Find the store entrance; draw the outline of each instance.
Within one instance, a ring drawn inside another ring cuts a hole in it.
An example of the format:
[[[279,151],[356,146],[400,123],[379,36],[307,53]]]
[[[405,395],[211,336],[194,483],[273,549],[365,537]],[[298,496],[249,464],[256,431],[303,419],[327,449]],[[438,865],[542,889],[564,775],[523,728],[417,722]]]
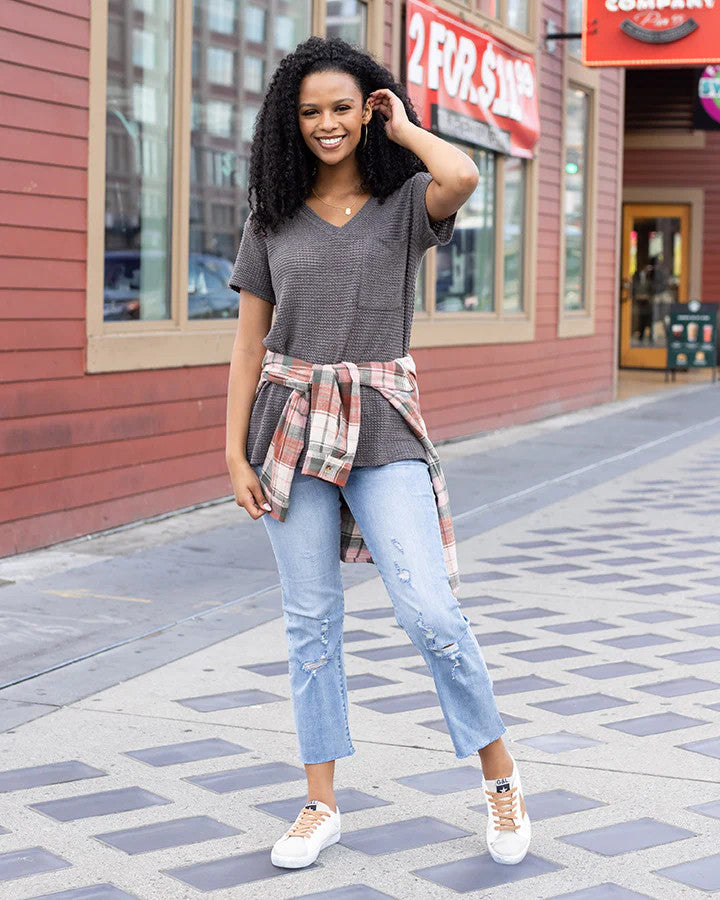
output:
[[[625,367],[661,369],[666,366],[666,350],[665,321],[671,303],[688,301],[690,205],[684,204],[628,204],[623,206],[623,233],[620,320],[620,366]]]

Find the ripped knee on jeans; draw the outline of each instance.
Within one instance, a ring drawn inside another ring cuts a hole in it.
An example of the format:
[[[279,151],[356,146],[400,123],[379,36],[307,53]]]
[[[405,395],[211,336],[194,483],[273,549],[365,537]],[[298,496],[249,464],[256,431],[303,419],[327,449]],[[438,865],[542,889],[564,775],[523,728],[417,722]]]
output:
[[[319,659],[311,661],[307,661],[302,664],[303,671],[310,672],[314,678],[317,674],[317,670],[328,664],[329,658],[327,657],[320,657]]]
[[[424,622],[421,612],[416,621],[417,626],[423,634],[427,649],[434,653],[441,658],[452,660],[451,676],[454,681],[455,677],[455,670],[460,664],[460,651],[458,642],[455,641],[442,647],[437,647],[437,637],[434,630]]]

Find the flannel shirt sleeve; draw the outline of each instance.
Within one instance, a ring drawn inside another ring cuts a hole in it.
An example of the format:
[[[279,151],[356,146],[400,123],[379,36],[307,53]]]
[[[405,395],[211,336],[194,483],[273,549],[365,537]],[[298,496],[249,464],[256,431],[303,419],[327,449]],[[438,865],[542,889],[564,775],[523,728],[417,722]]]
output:
[[[243,230],[240,244],[228,286],[237,292],[244,289],[274,305],[276,300],[272,284],[267,248],[265,239],[255,231],[252,211],[246,220]]]
[[[421,171],[414,174],[411,179],[411,194],[412,228],[414,239],[423,252],[433,246],[449,244],[453,235],[457,212],[436,222],[431,223],[425,200],[426,191],[432,179],[432,175],[428,172]]]

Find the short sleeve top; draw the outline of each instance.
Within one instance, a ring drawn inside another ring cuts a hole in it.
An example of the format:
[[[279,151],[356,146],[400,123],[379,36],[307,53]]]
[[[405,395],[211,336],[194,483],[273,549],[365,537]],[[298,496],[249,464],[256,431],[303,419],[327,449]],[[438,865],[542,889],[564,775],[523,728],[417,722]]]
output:
[[[275,305],[274,322],[263,343],[268,349],[315,363],[386,361],[409,353],[417,273],[424,254],[431,246],[448,244],[453,236],[456,214],[431,224],[425,203],[425,193],[432,177],[429,172],[416,172],[382,202],[371,196],[359,211],[340,227],[329,223],[306,204],[277,230],[264,237],[255,231],[252,212],[246,221],[229,285],[239,292],[242,288]],[[426,457],[424,449],[399,412],[373,388],[363,385],[361,389],[361,420],[355,466],[380,465],[402,459]],[[265,381],[252,406],[246,451],[249,463],[262,464],[291,388]]]

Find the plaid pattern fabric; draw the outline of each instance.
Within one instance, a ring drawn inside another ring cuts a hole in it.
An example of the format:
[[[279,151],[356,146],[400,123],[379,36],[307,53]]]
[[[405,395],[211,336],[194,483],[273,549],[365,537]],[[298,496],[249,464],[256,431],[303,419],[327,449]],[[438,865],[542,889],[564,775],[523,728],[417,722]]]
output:
[[[264,381],[275,382],[294,389],[286,403],[269,447],[260,474],[260,480],[271,508],[270,516],[280,521],[285,521],[289,506],[292,481],[303,447],[307,421],[310,416],[308,448],[302,463],[301,472],[342,486],[346,484],[357,448],[361,411],[360,385],[369,385],[382,394],[403,416],[424,447],[436,501],[445,562],[452,592],[456,593],[460,585],[455,540],[447,487],[437,451],[430,440],[420,411],[415,362],[411,355],[384,362],[313,364],[297,358],[268,350],[264,357],[260,380],[255,393],[256,398]],[[355,520],[341,493],[341,560],[347,562],[374,562]]]

